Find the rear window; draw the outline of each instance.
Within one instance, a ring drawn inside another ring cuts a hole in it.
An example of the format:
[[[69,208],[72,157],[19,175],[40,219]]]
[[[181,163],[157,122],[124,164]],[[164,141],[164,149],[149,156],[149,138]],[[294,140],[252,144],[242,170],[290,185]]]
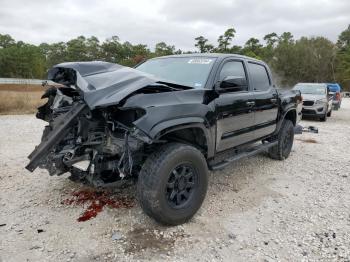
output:
[[[269,89],[271,84],[270,81],[267,71],[265,66],[258,64],[250,62],[249,61],[248,66],[250,73],[250,83],[255,91],[265,91]]]

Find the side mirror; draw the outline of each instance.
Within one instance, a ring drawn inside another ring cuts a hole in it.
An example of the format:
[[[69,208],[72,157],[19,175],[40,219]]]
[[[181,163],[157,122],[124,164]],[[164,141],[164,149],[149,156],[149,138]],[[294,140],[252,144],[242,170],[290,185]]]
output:
[[[220,84],[220,88],[224,89],[231,88],[242,90],[246,89],[247,83],[246,79],[244,77],[236,76],[227,76],[222,80]]]

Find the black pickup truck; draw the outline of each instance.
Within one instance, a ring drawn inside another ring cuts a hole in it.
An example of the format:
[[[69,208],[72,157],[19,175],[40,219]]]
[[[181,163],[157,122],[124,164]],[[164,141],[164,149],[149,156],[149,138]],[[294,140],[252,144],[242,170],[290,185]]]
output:
[[[47,169],[50,175],[60,175],[70,171],[70,179],[91,184],[98,187],[120,185],[128,181],[137,180],[137,195],[141,206],[145,212],[159,222],[168,225],[175,225],[183,223],[190,219],[200,207],[206,195],[208,180],[208,169],[214,170],[219,169],[236,160],[267,150],[269,155],[273,159],[283,160],[289,156],[293,143],[295,126],[299,118],[297,108],[302,99],[299,91],[279,91],[274,86],[269,68],[264,62],[243,56],[228,54],[192,54],[161,57],[148,60],[134,68],[103,62],[73,62],[56,65],[49,71],[48,78],[61,86],[49,86],[43,97],[49,101],[38,109],[37,117],[48,122],[44,130],[41,142],[29,156],[30,161],[26,168],[31,171],[39,167]]]

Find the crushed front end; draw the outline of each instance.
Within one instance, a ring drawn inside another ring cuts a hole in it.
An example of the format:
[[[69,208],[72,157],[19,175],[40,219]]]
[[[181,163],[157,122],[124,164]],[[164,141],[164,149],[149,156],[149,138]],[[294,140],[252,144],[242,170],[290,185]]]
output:
[[[91,88],[91,84],[86,86],[96,93],[91,95],[92,99],[99,97],[99,106],[92,105],[86,98],[88,91],[84,92],[77,85],[80,76],[79,71],[64,68],[60,68],[55,74],[53,79],[62,85],[49,87],[43,96],[49,101],[38,109],[37,118],[49,122],[43,132],[41,142],[28,157],[30,161],[26,168],[32,172],[38,167],[46,169],[50,175],[60,175],[70,171],[72,180],[86,181],[96,186],[101,186],[132,178],[139,170],[148,148],[152,146],[152,140],[144,133],[132,124],[146,113],[140,108],[124,108],[120,105],[124,102],[114,99],[114,103],[107,103],[102,107],[103,99],[110,99],[111,93],[116,94],[120,91],[125,92],[125,88],[120,88],[117,82],[117,88],[109,88],[109,94],[103,90],[97,94],[95,89]],[[140,79],[139,75],[130,75],[128,83],[134,78]],[[98,68],[92,69],[88,63],[90,71],[85,74],[90,75],[92,70],[102,71]],[[114,70],[102,68],[108,73]],[[112,87],[116,87],[116,81],[114,81]],[[105,68],[107,64],[102,64]],[[131,89],[129,93],[135,91]]]
[[[51,87],[44,95],[49,101],[39,109],[36,117],[49,123],[44,130],[41,144],[29,155],[30,161],[26,168],[31,171],[38,167],[47,169],[50,175],[60,175],[67,172],[72,174],[71,178],[75,180],[86,180],[97,186],[101,186],[107,183],[115,182],[133,174],[138,169],[143,157],[145,144],[151,143],[147,137],[139,130],[132,126],[132,122],[143,115],[142,109],[128,109],[122,110],[115,106],[99,109],[90,110],[77,92],[69,88],[61,87]]]

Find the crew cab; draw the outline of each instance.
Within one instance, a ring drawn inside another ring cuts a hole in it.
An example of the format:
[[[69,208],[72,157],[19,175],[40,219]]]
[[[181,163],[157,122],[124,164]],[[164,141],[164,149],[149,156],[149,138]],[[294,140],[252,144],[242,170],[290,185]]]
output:
[[[208,180],[208,170],[218,170],[239,159],[267,150],[272,159],[284,160],[289,156],[293,143],[295,126],[298,120],[297,108],[301,101],[300,91],[281,91],[275,88],[269,67],[264,62],[244,56],[229,54],[189,54],[161,57],[148,60],[134,68],[103,62],[73,62],[56,65],[49,72],[48,79],[60,84],[60,87],[49,87],[43,97],[49,101],[38,109],[37,117],[48,122],[43,134],[41,143],[29,156],[30,161],[26,168],[32,172],[38,167],[47,169],[50,175],[60,175],[70,171],[70,178],[75,181],[87,182],[95,186],[118,185],[137,178],[137,196],[143,211],[157,221],[167,225],[177,225],[188,221],[199,209],[206,195]]]

